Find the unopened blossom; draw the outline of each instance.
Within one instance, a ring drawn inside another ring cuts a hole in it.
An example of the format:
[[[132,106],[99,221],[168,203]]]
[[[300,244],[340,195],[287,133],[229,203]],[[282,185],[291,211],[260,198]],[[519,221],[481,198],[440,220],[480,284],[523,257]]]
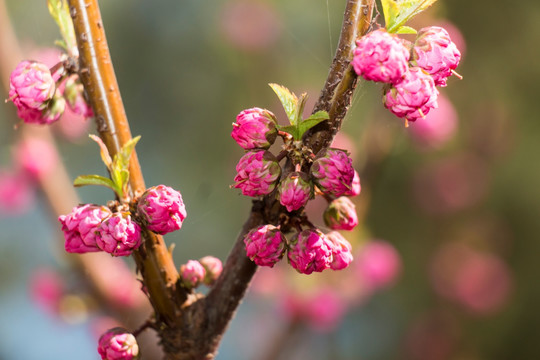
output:
[[[98,247],[102,250],[114,256],[127,256],[131,254],[133,250],[137,249],[141,244],[141,230],[139,225],[134,221],[128,212],[117,212],[102,221],[97,230],[96,242]]]
[[[45,109],[38,109],[22,106],[17,108],[17,116],[21,119],[26,123],[31,124],[35,124],[46,125],[51,124],[57,121],[63,114],[65,110],[66,106],[66,102],[64,98],[56,91],[55,95],[47,103]]]
[[[210,286],[214,284],[214,283],[221,274],[223,267],[221,260],[215,257],[211,256],[206,256],[200,259],[199,258],[199,263],[203,266],[206,272],[203,282],[206,285]]]
[[[312,196],[313,190],[312,185],[307,174],[300,172],[293,172],[288,174],[286,178],[280,181],[278,188],[278,197],[281,204],[286,207],[289,212],[300,209],[300,208],[304,207]]]
[[[333,259],[330,268],[334,270],[340,270],[345,268],[349,266],[353,259],[352,252],[351,254],[352,249],[351,245],[340,233],[336,231],[329,232],[325,235],[332,244],[331,250]]]
[[[55,166],[58,160],[58,156],[52,144],[44,139],[36,137],[28,137],[18,143],[15,149],[14,157],[18,165],[29,175],[34,178],[38,178],[47,175]]]
[[[84,87],[80,80],[78,75],[73,75],[68,77],[63,84],[63,95],[66,100],[69,107],[73,112],[86,118],[94,117],[93,111],[91,107],[85,99],[84,94]]]
[[[315,228],[311,229],[307,229],[295,235],[291,240],[288,252],[288,260],[292,267],[296,269],[299,273],[306,274],[310,274],[313,272],[320,272],[330,267],[333,261],[332,254],[332,244],[320,230]]]
[[[247,153],[242,157],[236,167],[237,174],[234,179],[236,183],[233,187],[241,189],[242,193],[247,196],[255,197],[271,193],[275,188],[281,174],[281,169],[277,160],[273,154],[267,151],[261,150],[255,150]]]
[[[97,231],[103,220],[112,214],[109,208],[102,206],[87,204],[79,206],[73,208],[72,212],[66,215],[61,215],[59,218],[65,238],[65,250],[70,253],[84,253],[101,251],[97,244]]]
[[[351,190],[354,174],[354,169],[352,165],[352,161],[345,151],[337,149],[330,148],[318,154],[316,159],[311,166],[310,173],[315,183],[324,193],[336,196],[340,196],[345,194]]]
[[[268,149],[274,142],[277,136],[276,120],[274,114],[267,110],[259,108],[253,108],[244,110],[237,115],[235,124],[233,122],[233,130],[231,135],[238,144],[243,148],[247,150],[259,148],[262,149]]]
[[[139,348],[135,336],[123,328],[118,327],[106,331],[100,338],[98,344],[98,352],[100,355],[102,360],[131,360],[139,358]]]
[[[390,34],[384,29],[379,29],[367,34],[357,41],[357,46],[354,52],[354,57],[352,63],[353,67],[357,74],[368,80],[387,83],[395,83],[400,81],[408,70],[409,51],[397,36]]]
[[[181,228],[183,222],[187,215],[181,193],[165,185],[159,185],[147,189],[140,198],[137,204],[137,213],[143,221],[148,229],[158,234],[163,235],[177,230]]]
[[[412,55],[411,64],[420,67],[433,77],[435,85],[445,87],[447,79],[457,67],[461,58],[461,54],[457,47],[451,39],[447,31],[441,27],[434,26],[421,29],[418,33],[417,38],[412,51]]]
[[[361,184],[360,177],[357,171],[355,169],[354,174],[353,181],[350,189],[344,195],[352,197],[357,196],[361,193]]]
[[[206,274],[206,271],[204,267],[199,261],[195,260],[190,260],[185,264],[181,265],[180,270],[180,275],[181,281],[184,286],[188,288],[194,288],[203,282]]]
[[[383,97],[384,106],[397,116],[405,119],[409,121],[415,121],[419,118],[423,118],[433,108],[437,108],[437,97],[439,93],[431,76],[418,67],[412,67],[401,82],[394,85],[387,90]]]
[[[286,248],[286,240],[282,232],[276,226],[268,224],[269,225],[264,225],[252,230],[244,237],[244,241],[246,248],[246,255],[259,266],[264,266],[273,267],[284,255]]]
[[[11,74],[10,79],[9,99],[15,104],[18,109],[22,108],[27,109],[43,110],[47,107],[47,103],[54,95],[56,86],[50,71],[47,66],[39,62],[25,60],[19,63],[15,69]]]
[[[347,197],[343,196],[332,201],[328,206],[323,215],[324,221],[327,226],[334,230],[352,230],[358,225],[358,221],[355,204]]]

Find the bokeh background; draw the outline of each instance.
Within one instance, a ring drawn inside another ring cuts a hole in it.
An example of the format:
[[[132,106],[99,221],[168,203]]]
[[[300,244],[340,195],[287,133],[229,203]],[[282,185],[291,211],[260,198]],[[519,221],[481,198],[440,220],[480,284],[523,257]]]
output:
[[[538,104],[540,69],[540,1],[441,0],[410,25],[418,28],[439,23],[448,28],[464,55],[458,71],[465,79],[452,78],[442,91],[444,105],[431,117],[447,130],[438,135],[409,128],[382,107],[380,85],[360,83],[337,145],[350,150],[362,179],[363,192],[355,201],[362,223],[358,230],[346,234],[360,263],[375,261],[375,270],[355,264],[347,274],[296,276],[285,266],[259,274],[223,341],[218,359],[265,359],[265,354],[276,354],[274,359],[341,359],[496,360],[540,358],[540,289],[538,282],[540,247],[540,169],[536,156],[540,153]],[[251,201],[230,188],[241,149],[230,139],[231,124],[240,110],[258,105],[281,115],[280,105],[267,84],[274,81],[298,93],[307,92],[313,103],[323,85],[338,37],[345,0],[306,0],[126,1],[103,1],[101,5],[110,48],[133,134],[143,135],[137,148],[147,185],[166,184],[181,190],[189,213],[181,231],[166,236],[167,243],[176,243],[175,259],[178,264],[210,254],[224,260],[249,211]],[[27,190],[21,206],[3,205],[0,221],[0,360],[65,359],[97,359],[95,330],[103,320],[56,245],[62,238],[40,191]],[[17,35],[27,53],[43,53],[59,36],[43,0],[6,0]],[[96,131],[92,123],[77,134],[58,136],[60,150],[71,177],[89,173],[105,174],[96,145],[85,136]],[[17,133],[13,105],[0,106],[0,166],[6,171],[14,167],[12,155]],[[104,203],[113,195],[105,188],[83,188],[77,191],[84,202]],[[317,224],[325,204],[317,203],[310,209]],[[381,253],[365,255],[372,244],[383,244]],[[298,310],[314,304],[325,304],[309,312]],[[312,299],[322,293],[319,303]]]

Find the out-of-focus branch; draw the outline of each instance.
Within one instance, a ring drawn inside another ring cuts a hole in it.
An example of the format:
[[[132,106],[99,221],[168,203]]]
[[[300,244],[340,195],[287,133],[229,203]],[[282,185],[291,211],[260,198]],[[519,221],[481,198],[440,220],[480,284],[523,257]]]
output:
[[[69,0],[70,11],[73,21],[79,50],[80,62],[79,74],[94,110],[99,134],[112,156],[117,153],[125,143],[132,138],[113,67],[97,0]],[[177,306],[182,303],[188,295],[176,286],[178,279],[178,272],[161,236],[147,231],[143,233],[144,240],[143,244],[134,254],[137,265],[141,273],[157,317],[167,324],[172,324],[177,312]],[[142,194],[146,188],[136,153],[131,156],[129,185],[132,196]]]

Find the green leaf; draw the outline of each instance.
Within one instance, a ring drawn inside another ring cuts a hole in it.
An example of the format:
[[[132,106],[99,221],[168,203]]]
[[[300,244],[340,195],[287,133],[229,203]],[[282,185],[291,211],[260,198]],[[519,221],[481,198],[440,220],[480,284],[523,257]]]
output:
[[[298,126],[292,125],[288,125],[290,126],[282,126],[281,125],[280,130],[288,133],[292,135],[295,140],[297,140],[301,137],[299,137]]]
[[[74,186],[78,187],[82,186],[91,185],[96,185],[108,187],[118,194],[118,190],[119,190],[111,179],[102,176],[96,175],[82,175],[77,177],[74,181]]]
[[[307,93],[303,93],[300,98],[298,102],[297,107],[295,113],[295,117],[294,124],[298,126],[301,121],[303,117],[303,113],[307,99]]]
[[[70,14],[69,6],[66,0],[47,0],[48,9],[51,15],[57,24],[63,37],[66,50],[71,54],[72,52],[76,51],[77,47],[75,33],[72,20]]]
[[[396,34],[417,34],[417,32],[414,28],[407,26],[402,26],[397,29]]]
[[[121,150],[115,157],[113,166],[118,169],[127,170],[129,166],[129,162],[133,151],[141,136],[136,137],[131,139],[123,146]]]
[[[101,138],[95,135],[91,134],[88,136],[93,140],[99,145],[100,149],[100,154],[103,162],[106,166],[109,171],[112,172],[112,166],[113,162],[111,158],[108,150],[106,146],[103,142]]]
[[[318,111],[306,119],[301,122],[298,127],[299,138],[300,140],[305,133],[305,132],[321,122],[329,119],[329,114],[325,111]]]
[[[428,8],[438,0],[381,0],[386,24],[386,28],[389,33],[397,33],[404,24],[412,18]],[[408,31],[406,28],[402,31]],[[409,32],[400,32],[403,33],[411,33]]]
[[[273,90],[276,94],[280,100],[290,121],[291,125],[296,125],[298,118],[296,117],[298,106],[298,98],[290,90],[283,86],[273,83],[268,84]]]

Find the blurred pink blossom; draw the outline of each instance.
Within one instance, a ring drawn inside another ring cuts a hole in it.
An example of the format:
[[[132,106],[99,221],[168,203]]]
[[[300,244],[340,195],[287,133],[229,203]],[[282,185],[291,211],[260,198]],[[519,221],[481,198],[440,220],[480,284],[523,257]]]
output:
[[[24,173],[18,172],[14,172],[10,170],[0,169],[0,213],[3,215],[17,216],[26,212],[33,206],[35,199],[35,188],[33,184]]]
[[[342,320],[347,310],[347,303],[340,296],[336,289],[328,287],[322,287],[304,301],[303,307],[304,309],[304,315],[308,324],[315,330],[325,332],[335,330]]]
[[[43,139],[35,137],[28,137],[17,144],[14,155],[16,163],[27,173],[34,178],[45,176],[53,170],[58,160],[58,156],[55,148],[51,143]]]
[[[444,146],[447,142],[453,138],[457,130],[458,122],[457,112],[448,98],[441,92],[438,98],[438,108],[432,110],[423,118],[418,119],[417,121],[409,124],[408,131],[414,142],[422,149],[436,149]]]
[[[263,50],[271,46],[278,38],[280,31],[278,24],[278,16],[276,12],[270,4],[257,1],[239,0],[227,3],[223,9],[221,17],[221,27],[224,38],[237,48],[248,51],[258,51]]]
[[[384,288],[392,284],[398,276],[401,270],[401,260],[399,255],[393,245],[385,241],[379,240],[373,240],[363,246],[355,257],[356,259],[354,262],[357,275],[365,285],[374,290]]]
[[[60,301],[64,291],[64,285],[63,280],[57,272],[49,268],[38,268],[32,272],[29,282],[29,291],[31,299],[38,305],[50,313],[57,313]]]

